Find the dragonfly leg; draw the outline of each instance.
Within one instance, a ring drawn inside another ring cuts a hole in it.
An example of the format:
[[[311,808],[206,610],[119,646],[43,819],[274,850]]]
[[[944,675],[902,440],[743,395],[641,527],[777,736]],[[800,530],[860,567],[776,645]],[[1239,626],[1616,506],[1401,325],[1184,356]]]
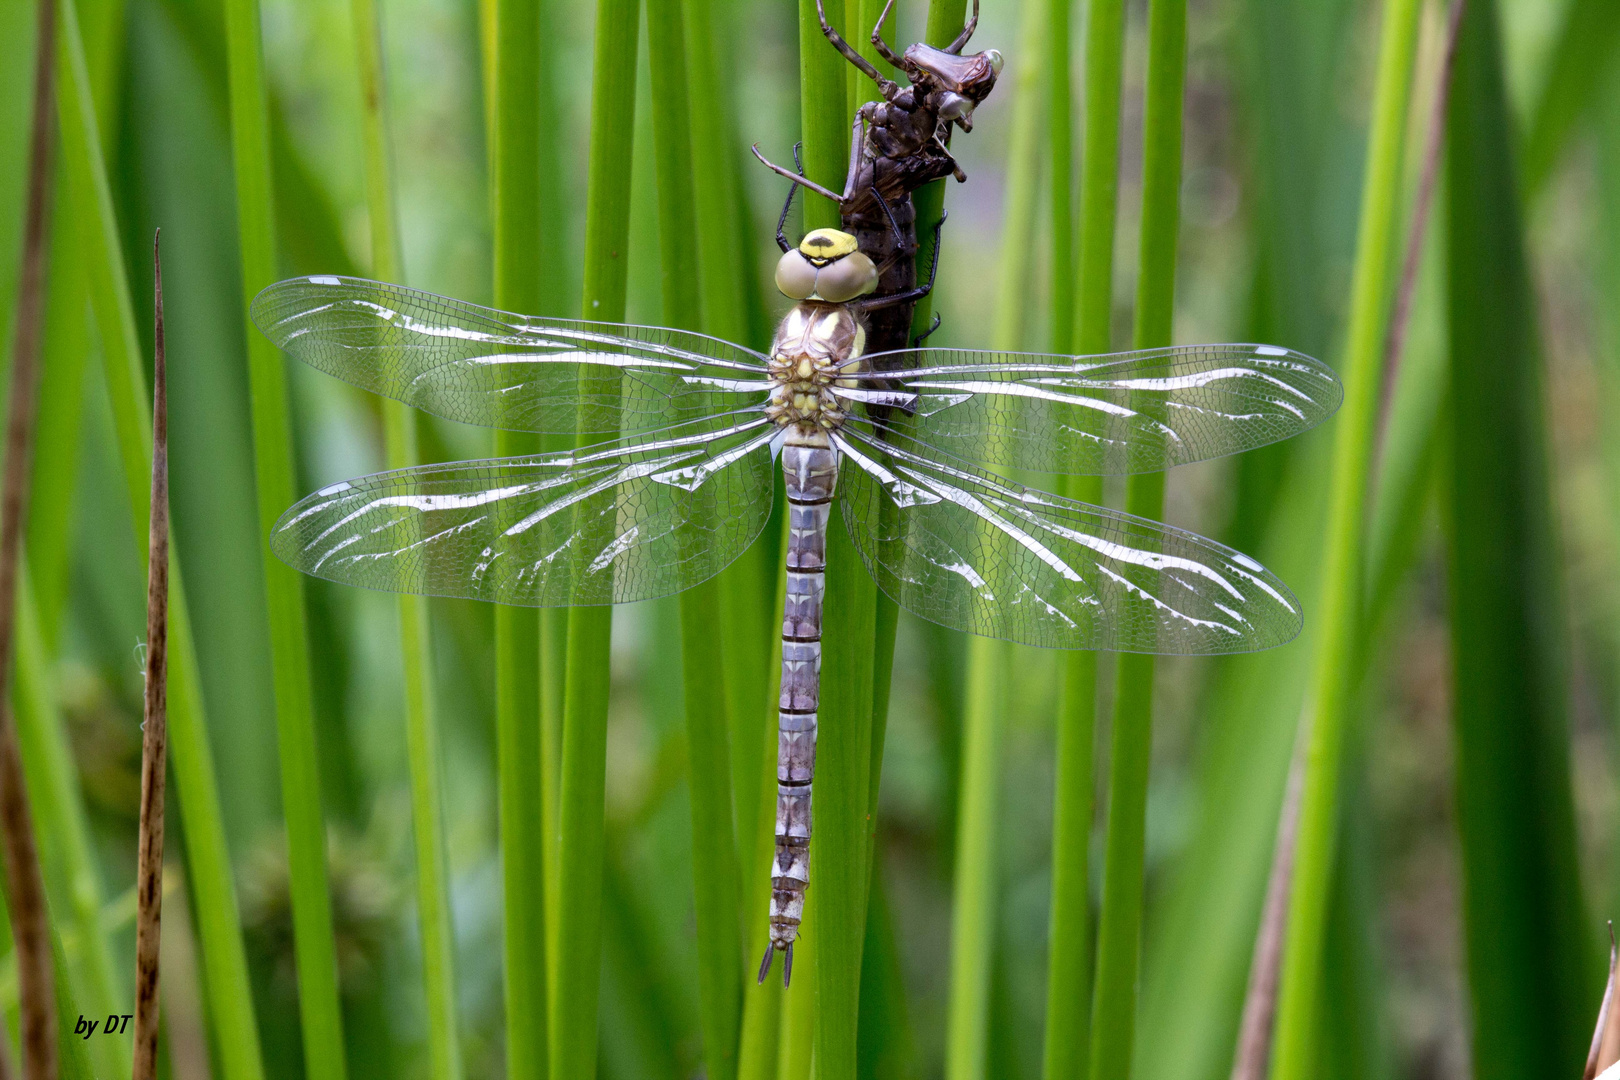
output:
[[[944,51],[951,54],[959,54],[970,39],[976,28],[979,17],[979,0],[973,0],[972,13],[963,31]]]
[[[776,240],[781,251],[785,253],[793,249],[785,237],[786,223],[790,212],[794,197],[798,189],[798,183],[790,184],[788,195],[779,218],[776,234]],[[799,177],[804,175],[801,157],[802,141],[794,144],[793,151],[795,164]]]
[[[882,37],[882,29],[890,14],[894,5],[894,0],[888,0],[872,32],[871,39],[874,48],[884,60],[897,68],[904,70],[904,62],[902,58],[894,53]]]
[[[885,100],[891,100],[899,91],[898,85],[887,79],[868,61],[849,46],[827,20],[822,0],[817,0],[817,12],[823,34],[846,59],[876,83]]]
[[[928,329],[916,335],[911,342],[911,348],[915,348],[920,345],[940,327],[942,319],[940,314],[936,312],[933,315],[932,321]]]
[[[766,159],[755,143],[751,148],[756,158],[774,172],[840,205],[844,203],[845,197],[807,178],[790,171]]]

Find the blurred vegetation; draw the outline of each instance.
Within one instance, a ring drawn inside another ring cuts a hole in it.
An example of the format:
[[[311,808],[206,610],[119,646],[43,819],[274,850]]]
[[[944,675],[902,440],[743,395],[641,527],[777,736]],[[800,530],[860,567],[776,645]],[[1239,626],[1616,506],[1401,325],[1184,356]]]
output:
[[[1337,421],[1309,437],[1168,476],[1162,516],[1251,552],[1293,585],[1308,610],[1304,639],[1264,655],[1119,666],[967,640],[901,613],[887,684],[884,609],[865,578],[843,582],[818,788],[818,878],[792,989],[752,983],[763,938],[775,532],[702,595],[535,622],[462,601],[428,601],[424,619],[390,597],[291,579],[307,611],[307,715],[277,720],[276,668],[301,635],[268,617],[260,485],[298,493],[398,461],[488,456],[493,435],[431,419],[410,425],[334,379],[286,366],[292,472],[265,471],[242,300],[267,275],[374,272],[481,303],[698,327],[762,348],[782,304],[767,276],[782,184],[746,156],[752,141],[778,161],[804,136],[811,175],[842,175],[850,112],[867,93],[814,31],[814,4],[787,0],[376,0],[376,5],[244,0],[61,0],[65,33],[46,357],[15,703],[72,1010],[122,1012],[131,996],[144,520],[148,239],[164,228],[175,534],[189,625],[175,665],[170,860],[183,890],[165,911],[163,1067],[174,1079],[512,1077],[733,1078],[933,1078],[1082,1076],[1105,865],[1141,866],[1141,898],[1122,888],[1099,1016],[1114,1016],[1101,1057],[1143,1080],[1221,1080],[1229,1071],[1290,757],[1331,687],[1334,748],[1313,788],[1306,932],[1283,1017],[1284,1068],[1336,1079],[1573,1077],[1601,991],[1602,922],[1620,910],[1620,7],[1611,0],[1469,0],[1404,356],[1371,378],[1363,508],[1343,523],[1349,600],[1323,594]],[[1184,89],[1182,125],[1180,197],[1145,160],[1169,130],[1151,121],[1148,0],[985,0],[975,46],[1005,53],[1003,82],[952,145],[969,178],[918,199],[950,209],[934,309],[945,345],[1124,347],[1171,322],[1173,341],[1270,340],[1345,364],[1378,362],[1433,118],[1449,10],[1438,0],[1196,0],[1186,5]],[[33,3],[0,3],[0,214],[0,341],[10,348],[20,235]],[[1368,256],[1364,199],[1375,98],[1391,104],[1386,236]],[[1381,43],[1392,11],[1416,20],[1409,80],[1380,98]],[[901,0],[895,42],[959,26],[961,5]],[[127,1073],[127,1047],[79,1039],[63,1075]],[[1139,851],[1106,852],[1110,806],[1146,806]],[[861,43],[880,5],[844,0],[827,9]],[[1317,668],[1324,607],[1342,613],[1331,678]],[[1089,21],[1117,10],[1123,18],[1119,72]],[[1113,81],[1119,86],[1118,146],[1089,108]],[[15,1024],[15,967],[0,959],[0,1005]],[[368,16],[380,20],[380,72],[363,57]],[[1087,202],[1089,169],[1119,189]],[[1121,744],[1152,768],[1111,769]],[[254,25],[262,29],[263,81],[251,71]],[[1052,948],[1057,927],[1078,928],[1078,948]],[[564,710],[562,678],[590,691]]]

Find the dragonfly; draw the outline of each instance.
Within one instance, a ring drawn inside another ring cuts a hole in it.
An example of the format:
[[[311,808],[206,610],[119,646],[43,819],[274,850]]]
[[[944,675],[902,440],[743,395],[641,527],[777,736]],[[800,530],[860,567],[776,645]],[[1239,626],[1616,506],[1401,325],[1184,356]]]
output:
[[[1311,429],[1337,410],[1343,389],[1330,367],[1289,349],[1265,345],[1197,345],[1089,357],[929,347],[906,350],[916,367],[894,372],[862,347],[880,270],[847,232],[818,228],[781,255],[775,280],[792,303],[765,353],[691,331],[518,315],[377,281],[335,276],[300,277],[268,286],[250,307],[255,325],[288,354],[330,375],[453,422],[575,436],[576,450],[420,466],[334,483],[295,503],[272,528],[272,552],[303,573],[372,589],[535,606],[620,604],[671,595],[715,576],[758,538],[772,510],[775,469],[781,468],[787,499],[774,864],[763,982],[778,951],[787,983],[808,881],[827,544],[835,498],[852,545],[882,591],[913,614],[951,628],[1039,647],[1177,654],[1232,654],[1283,645],[1301,630],[1301,609],[1286,584],[1251,558],[1198,534],[1011,482],[1005,471],[1118,475],[1158,470],[1261,446]]]

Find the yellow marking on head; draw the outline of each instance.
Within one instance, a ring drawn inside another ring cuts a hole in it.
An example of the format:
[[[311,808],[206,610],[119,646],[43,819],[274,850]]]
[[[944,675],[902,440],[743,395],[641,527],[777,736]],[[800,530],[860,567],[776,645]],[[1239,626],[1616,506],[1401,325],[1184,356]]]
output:
[[[799,248],[800,252],[819,266],[846,256],[856,251],[858,246],[855,236],[835,229],[822,228],[813,230],[802,239]]]

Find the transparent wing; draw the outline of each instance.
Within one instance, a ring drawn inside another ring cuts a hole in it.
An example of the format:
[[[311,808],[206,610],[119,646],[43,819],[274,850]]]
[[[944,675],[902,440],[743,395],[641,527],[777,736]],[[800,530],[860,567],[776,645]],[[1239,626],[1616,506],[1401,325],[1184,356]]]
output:
[[[515,315],[390,284],[360,279],[324,276],[290,279],[267,287],[252,302],[254,324],[274,343],[307,364],[367,390],[453,420],[490,427],[563,434],[620,435],[762,405],[768,389],[762,356],[724,341],[685,331]]]
[[[963,463],[932,460],[909,440],[880,440],[848,424],[834,439],[843,455],[837,493],[851,537],[878,584],[897,603],[920,616],[952,628],[1041,647],[1171,654],[1214,654],[1252,651],[1283,644],[1298,634],[1302,624],[1299,605],[1284,583],[1248,557],[1206,538],[1162,524],[998,481]]]
[[[717,432],[712,424],[687,425],[641,443],[624,442],[568,453],[423,466],[331,485],[295,504],[274,526],[270,542],[274,554],[298,570],[334,581],[387,591],[461,597],[525,606],[588,605],[635,601],[677,592],[715,575],[743,551],[760,531],[771,509],[774,427],[762,418]]]
[[[1087,357],[926,348],[909,351],[914,369],[872,377],[853,389],[834,390],[847,398],[915,413],[909,423],[890,417],[917,438],[971,462],[1067,474],[1115,474],[1149,472],[1251,449],[1305,432],[1333,415],[1342,400],[1342,386],[1331,368],[1303,354],[1266,345],[1202,345]]]

